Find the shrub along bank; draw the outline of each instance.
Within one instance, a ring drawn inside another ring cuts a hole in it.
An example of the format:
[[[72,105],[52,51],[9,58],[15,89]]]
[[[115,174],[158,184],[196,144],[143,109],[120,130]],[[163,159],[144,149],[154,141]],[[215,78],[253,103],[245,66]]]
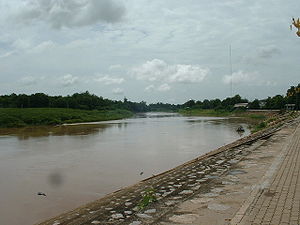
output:
[[[77,109],[57,108],[0,108],[0,127],[19,127],[35,125],[56,125],[66,123],[91,122],[121,119],[130,117],[134,114],[129,111],[120,109],[114,110],[81,110]]]

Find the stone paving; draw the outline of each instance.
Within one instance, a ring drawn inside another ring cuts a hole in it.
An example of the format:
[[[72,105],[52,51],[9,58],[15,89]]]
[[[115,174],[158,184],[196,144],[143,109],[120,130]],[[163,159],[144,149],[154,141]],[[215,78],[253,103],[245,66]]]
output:
[[[218,149],[159,175],[152,177],[127,188],[122,189],[107,196],[101,199],[49,220],[40,224],[45,225],[61,225],[65,224],[72,225],[95,224],[123,224],[128,225],[151,224],[156,224],[177,205],[200,194],[207,198],[219,195],[223,191],[215,187],[215,183],[220,177],[231,169],[241,160],[248,155],[268,138],[278,131],[278,123],[275,126],[261,132],[256,133],[240,140]],[[144,209],[140,209],[137,207],[147,189],[154,188],[157,201]],[[237,175],[243,171],[234,170],[228,175],[232,178],[223,182],[234,183]],[[212,209],[223,210],[227,210],[225,205],[212,203],[209,207]],[[174,215],[175,219],[180,221],[180,215]],[[190,215],[189,219],[193,220],[196,215]],[[282,117],[282,125],[286,123]],[[185,222],[182,224],[190,224]]]
[[[293,133],[296,128],[296,124],[284,128],[277,132],[269,138],[256,141],[256,145],[249,146],[249,154],[244,157],[233,165],[229,169],[225,174],[218,178],[208,193],[199,193],[190,198],[183,201],[176,205],[172,210],[159,220],[159,223],[154,223],[152,224],[167,225],[225,225],[234,224],[231,218],[240,216],[239,210],[244,208],[245,208],[245,204],[253,192],[264,189],[272,173],[279,164],[274,162],[280,161],[282,149],[284,149],[289,140],[289,136]],[[245,213],[242,209],[243,215]]]
[[[156,177],[146,180],[134,186],[112,194],[103,199],[99,202],[95,202],[69,213],[66,215],[62,215],[54,220],[47,221],[41,224],[49,224],[53,225],[68,224],[121,224],[121,223],[134,225],[144,223],[152,223],[173,206],[185,199],[186,199],[201,191],[204,192],[209,192],[209,184],[225,172],[235,163],[241,159],[245,155],[249,152],[244,150],[248,147],[249,143],[248,144],[236,147],[229,150],[207,158],[202,160],[198,160],[181,166]],[[147,188],[152,188],[156,191],[157,202],[151,207],[144,210],[138,210],[137,206]]]
[[[245,211],[240,221],[236,221],[231,224],[246,225],[300,225],[300,179],[299,175],[300,165],[300,158],[299,154],[300,150],[300,125],[299,125],[290,140],[290,142],[286,149],[283,150],[283,157],[278,169],[272,177],[269,185],[255,195],[253,201]]]

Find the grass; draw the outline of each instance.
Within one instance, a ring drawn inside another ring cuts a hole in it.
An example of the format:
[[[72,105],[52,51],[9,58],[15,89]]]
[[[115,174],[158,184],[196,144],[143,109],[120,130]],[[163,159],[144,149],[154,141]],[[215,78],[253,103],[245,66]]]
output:
[[[185,110],[180,110],[179,113],[186,116],[200,116],[221,117],[238,117],[243,121],[248,123],[252,133],[256,132],[265,128],[271,123],[275,121],[276,119],[269,114],[263,113],[256,113],[250,112],[243,110],[235,110],[233,111],[225,110],[203,109],[183,109]]]
[[[11,127],[22,127],[26,126],[47,125],[57,125],[65,123],[91,122],[113,120],[131,117],[133,115],[130,111],[124,110],[81,110],[77,109],[57,108],[27,108],[23,109],[17,108],[0,108],[0,127],[6,128]]]
[[[139,210],[143,210],[146,207],[151,203],[156,201],[157,200],[155,194],[155,189],[151,188],[150,188],[145,191],[145,192],[142,196],[142,198],[139,203],[137,207],[138,207]]]
[[[232,112],[226,110],[222,110],[206,109],[181,109],[183,110],[179,110],[179,113],[186,116],[207,116],[222,117],[226,117],[232,115]]]
[[[263,129],[267,127],[267,122],[264,122],[264,121],[260,123],[255,126],[251,131],[253,133],[254,133]]]

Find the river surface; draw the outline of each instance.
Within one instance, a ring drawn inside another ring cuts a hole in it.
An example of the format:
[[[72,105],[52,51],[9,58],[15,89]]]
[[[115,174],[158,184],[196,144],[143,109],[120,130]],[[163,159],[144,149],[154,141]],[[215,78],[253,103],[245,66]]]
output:
[[[79,206],[90,201],[100,198],[106,194],[172,168],[194,158],[249,134],[246,124],[239,121],[225,118],[201,117],[184,117],[177,114],[157,113],[146,113],[133,118],[116,121],[65,126],[11,129],[0,129],[0,224],[11,225],[27,225],[42,221],[46,219]],[[241,125],[247,130],[242,134],[236,133],[236,128]],[[38,192],[44,192],[46,196],[37,195]]]

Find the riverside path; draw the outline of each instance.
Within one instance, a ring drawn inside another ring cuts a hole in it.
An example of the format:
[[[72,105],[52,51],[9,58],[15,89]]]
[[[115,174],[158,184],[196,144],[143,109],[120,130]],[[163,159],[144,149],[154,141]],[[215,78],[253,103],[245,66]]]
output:
[[[236,216],[232,224],[241,225],[300,225],[300,154],[300,124],[297,128],[291,137],[287,146],[282,153],[282,161],[270,181],[263,190],[254,194],[253,196],[253,200],[251,204]]]

